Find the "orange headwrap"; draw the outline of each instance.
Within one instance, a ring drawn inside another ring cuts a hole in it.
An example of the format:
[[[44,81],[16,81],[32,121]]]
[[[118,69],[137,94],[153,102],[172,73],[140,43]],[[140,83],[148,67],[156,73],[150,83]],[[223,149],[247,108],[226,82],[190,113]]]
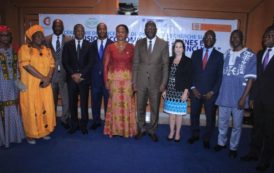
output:
[[[44,30],[42,26],[38,25],[34,25],[32,26],[26,31],[26,35],[28,39],[32,40],[32,38],[33,34],[34,34],[39,31],[43,33],[44,33]]]
[[[10,28],[8,26],[4,25],[0,25],[0,32],[9,32],[10,30]]]

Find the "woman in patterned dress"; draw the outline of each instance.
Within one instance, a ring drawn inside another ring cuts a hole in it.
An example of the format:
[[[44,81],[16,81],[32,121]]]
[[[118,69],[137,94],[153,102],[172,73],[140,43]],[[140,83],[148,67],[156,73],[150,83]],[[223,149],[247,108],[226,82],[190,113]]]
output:
[[[20,143],[24,137],[24,133],[20,116],[18,102],[19,90],[16,85],[18,81],[19,75],[18,71],[17,54],[16,50],[11,46],[12,38],[12,34],[9,27],[0,24],[0,146],[5,146],[7,149],[9,146],[9,144],[13,142]]]
[[[54,71],[55,66],[53,57],[50,49],[45,46],[43,28],[39,25],[34,25],[29,28],[26,32],[26,36],[31,41],[27,44],[22,45],[19,51],[19,67],[21,74],[21,81],[27,86],[27,90],[24,92],[20,92],[20,104],[22,115],[23,124],[28,143],[31,144],[35,144],[37,139],[42,138],[46,140],[50,139],[49,135],[54,129],[56,125],[55,110],[52,91],[51,82],[52,75]]]
[[[169,122],[170,130],[169,134],[167,138],[170,141],[174,139],[175,143],[180,141],[180,132],[182,124],[182,117],[187,114],[187,102],[189,90],[191,83],[191,59],[185,56],[184,51],[185,53],[185,46],[183,40],[176,40],[174,44],[173,51],[174,56],[170,57],[169,70],[169,76],[168,83],[166,91],[163,92],[163,96],[165,100],[164,103],[164,112],[169,113]]]
[[[121,24],[116,27],[116,33],[117,41],[109,45],[106,49],[104,56],[104,80],[106,87],[109,91],[109,97],[108,106],[105,119],[104,134],[110,137],[116,135],[126,137],[131,137],[135,136],[136,132],[136,118],[132,86],[132,64],[134,53],[134,45],[127,43],[126,39],[129,31],[126,25]]]

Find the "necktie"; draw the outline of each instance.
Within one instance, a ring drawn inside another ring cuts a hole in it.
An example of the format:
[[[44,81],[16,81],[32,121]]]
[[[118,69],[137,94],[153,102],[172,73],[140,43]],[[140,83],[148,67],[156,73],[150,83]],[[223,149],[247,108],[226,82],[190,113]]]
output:
[[[103,57],[104,48],[103,44],[103,40],[101,40],[101,44],[99,50],[99,58],[102,59]]]
[[[203,70],[205,69],[208,59],[208,49],[206,49],[206,52],[203,58],[202,62],[202,66]]]
[[[269,56],[270,58],[269,54],[272,49],[268,49],[263,61],[263,69],[265,70],[266,67],[269,61]]]
[[[80,55],[80,40],[78,40],[77,49],[77,58],[79,61]]]
[[[56,47],[56,51],[57,59],[60,59],[61,53],[61,48],[60,43],[59,36],[57,36]]]
[[[61,48],[60,43],[59,36],[57,36],[56,45],[56,64],[58,72],[60,72],[61,57]]]
[[[148,51],[150,53],[152,53],[152,40],[149,40],[149,44]]]

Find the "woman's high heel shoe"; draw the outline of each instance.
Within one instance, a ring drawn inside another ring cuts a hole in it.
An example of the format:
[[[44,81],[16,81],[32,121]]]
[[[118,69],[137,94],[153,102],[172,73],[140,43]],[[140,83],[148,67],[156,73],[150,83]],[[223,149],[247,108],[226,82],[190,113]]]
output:
[[[174,136],[174,142],[179,143],[180,141],[180,136],[177,140]]]
[[[174,138],[175,136],[175,132],[172,138],[169,138],[169,136],[167,136],[167,140],[170,141],[172,141]]]
[[[180,141],[180,139],[174,139],[174,142],[179,143]]]

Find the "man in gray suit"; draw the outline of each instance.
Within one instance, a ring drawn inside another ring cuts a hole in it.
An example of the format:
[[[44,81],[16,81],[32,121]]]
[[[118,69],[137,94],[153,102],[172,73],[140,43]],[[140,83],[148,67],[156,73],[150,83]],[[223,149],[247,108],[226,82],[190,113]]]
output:
[[[61,57],[62,59],[62,51],[64,43],[70,40],[71,40],[71,38],[63,34],[64,28],[63,21],[59,19],[57,19],[53,21],[52,29],[54,33],[50,35],[45,38],[47,43],[47,46],[52,50],[52,54],[55,60],[55,64],[56,66],[52,79],[52,84],[53,92],[54,96],[55,108],[57,108],[58,99],[58,95],[60,94],[62,99],[62,112],[61,123],[64,128],[67,129],[69,128],[69,122],[68,122],[70,115],[69,107],[68,92],[66,80],[66,73],[63,67]]]
[[[159,108],[161,92],[165,90],[168,78],[168,67],[169,63],[168,54],[168,46],[167,42],[161,39],[156,36],[157,30],[156,24],[152,21],[148,21],[145,25],[145,30],[146,38],[137,41],[135,48],[135,53],[133,61],[133,88],[137,95],[137,108],[138,130],[138,134],[136,135],[136,139],[140,139],[147,131],[153,142],[157,142],[158,138],[156,134],[156,129],[158,124],[159,114]],[[150,116],[150,123],[146,124],[145,120],[146,112],[146,106],[149,99],[151,115]]]

